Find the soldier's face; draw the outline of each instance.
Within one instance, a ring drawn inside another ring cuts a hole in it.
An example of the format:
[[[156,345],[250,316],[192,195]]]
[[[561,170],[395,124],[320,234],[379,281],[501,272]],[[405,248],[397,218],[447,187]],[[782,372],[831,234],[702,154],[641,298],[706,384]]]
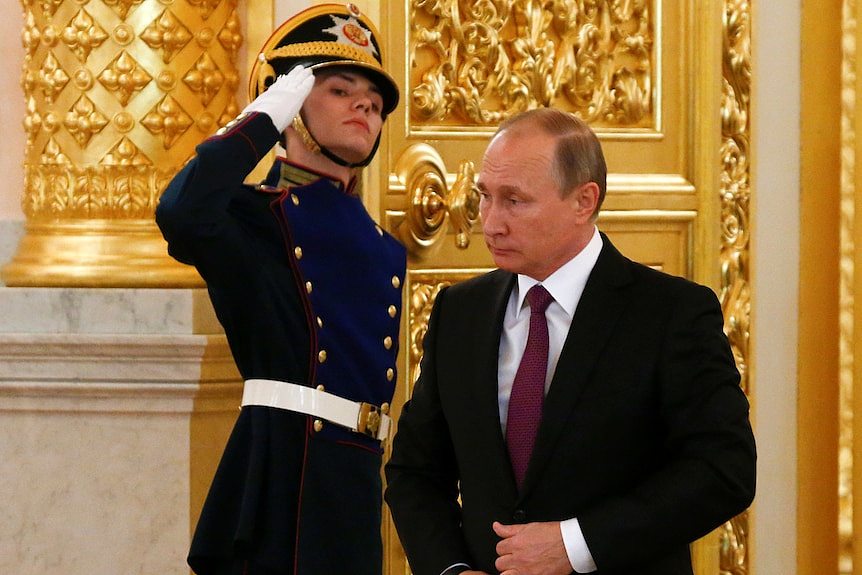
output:
[[[315,73],[315,84],[303,107],[305,120],[308,128],[320,144],[345,160],[352,162],[360,162],[370,154],[381,130],[383,121],[381,115],[383,99],[377,86],[361,74],[348,69],[324,70]]]

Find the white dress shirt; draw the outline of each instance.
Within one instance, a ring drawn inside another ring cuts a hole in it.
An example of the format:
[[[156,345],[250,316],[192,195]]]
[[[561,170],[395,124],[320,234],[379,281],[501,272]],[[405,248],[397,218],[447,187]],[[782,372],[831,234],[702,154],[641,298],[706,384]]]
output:
[[[602,248],[602,241],[598,230],[594,229],[593,237],[583,250],[541,282],[527,276],[519,275],[516,286],[512,290],[506,309],[499,351],[498,368],[498,401],[502,430],[505,437],[509,399],[514,379],[526,346],[529,331],[530,311],[525,299],[528,290],[540,282],[554,299],[545,312],[549,335],[549,353],[545,389],[546,395],[549,388],[574,315],[587,281]],[[562,537],[572,568],[578,573],[589,573],[595,571],[596,567],[580,528],[577,517],[561,522]]]

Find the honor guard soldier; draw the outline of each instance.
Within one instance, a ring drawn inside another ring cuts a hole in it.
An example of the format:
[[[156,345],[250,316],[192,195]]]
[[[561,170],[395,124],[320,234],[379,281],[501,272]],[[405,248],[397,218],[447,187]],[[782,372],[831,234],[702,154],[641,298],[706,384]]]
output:
[[[196,267],[205,282],[244,382],[242,407],[211,486],[194,535],[188,561],[198,575],[333,575],[380,575],[382,567],[380,465],[389,426],[388,405],[394,393],[401,295],[406,263],[405,249],[370,218],[355,190],[359,169],[371,160],[377,148],[383,122],[398,104],[399,88],[383,68],[378,34],[372,22],[353,5],[326,4],[309,8],[283,23],[264,45],[250,74],[250,102],[242,114],[196,148],[196,156],[175,176],[162,197],[155,216],[174,258]],[[283,147],[261,185],[245,185],[243,180],[276,143]]]

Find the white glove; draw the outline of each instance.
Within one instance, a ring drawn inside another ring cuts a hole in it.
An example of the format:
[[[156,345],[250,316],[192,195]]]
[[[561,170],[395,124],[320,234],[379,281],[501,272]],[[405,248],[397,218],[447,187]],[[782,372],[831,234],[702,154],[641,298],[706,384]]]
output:
[[[267,90],[260,94],[244,108],[243,113],[252,112],[258,112],[266,114],[271,120],[275,128],[281,133],[289,126],[302,107],[314,84],[314,77],[312,69],[297,65],[286,74],[280,75]]]

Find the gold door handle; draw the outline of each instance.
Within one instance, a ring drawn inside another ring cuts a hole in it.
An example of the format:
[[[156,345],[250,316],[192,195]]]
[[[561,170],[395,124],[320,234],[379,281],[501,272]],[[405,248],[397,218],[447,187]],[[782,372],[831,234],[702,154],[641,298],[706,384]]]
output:
[[[462,161],[451,186],[447,184],[447,171],[440,155],[432,146],[423,143],[412,145],[402,153],[395,165],[396,187],[403,188],[406,198],[403,221],[397,227],[396,233],[412,255],[422,258],[431,255],[444,241],[450,222],[455,234],[455,245],[462,250],[469,247],[471,234],[479,216],[479,196],[475,181],[475,173],[473,161]]]

